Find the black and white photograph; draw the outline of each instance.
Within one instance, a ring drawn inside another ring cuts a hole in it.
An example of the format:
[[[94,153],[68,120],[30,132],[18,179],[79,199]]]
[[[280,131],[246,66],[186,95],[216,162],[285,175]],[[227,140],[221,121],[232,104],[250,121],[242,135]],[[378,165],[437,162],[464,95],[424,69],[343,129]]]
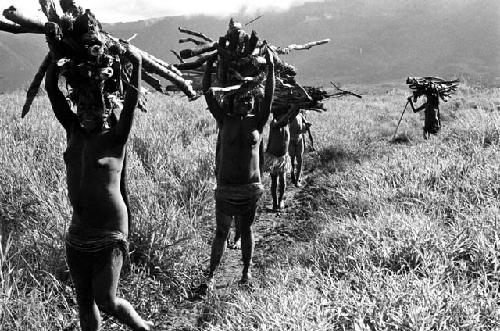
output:
[[[500,331],[500,1],[494,0],[59,0],[0,0],[0,331],[234,331]]]

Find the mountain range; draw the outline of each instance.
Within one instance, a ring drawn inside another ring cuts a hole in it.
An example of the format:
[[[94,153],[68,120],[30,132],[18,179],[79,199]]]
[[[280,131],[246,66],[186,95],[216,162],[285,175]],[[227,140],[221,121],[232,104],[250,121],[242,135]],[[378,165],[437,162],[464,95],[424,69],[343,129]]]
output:
[[[330,38],[330,43],[304,51],[296,51],[284,56],[284,60],[298,68],[297,80],[305,84],[326,85],[331,81],[346,83],[374,83],[402,81],[408,76],[441,76],[447,78],[462,78],[479,80],[490,85],[500,86],[500,2],[496,0],[398,0],[376,0],[372,1],[352,0],[337,0],[309,3],[294,7],[285,12],[267,12],[259,19],[245,27],[246,30],[256,30],[260,38],[276,46],[286,46],[293,43],[300,44],[315,40]],[[187,17],[164,17],[134,22],[104,24],[104,29],[117,37],[128,38],[137,33],[132,43],[144,50],[171,63],[178,62],[170,50],[178,50],[192,45],[178,44],[178,39],[187,37],[177,31],[179,26],[201,31],[215,40],[226,32],[229,17],[212,17],[199,15]],[[0,32],[0,92],[27,87],[47,51],[43,36],[37,35],[16,35]],[[253,18],[241,14],[233,17],[244,24]]]

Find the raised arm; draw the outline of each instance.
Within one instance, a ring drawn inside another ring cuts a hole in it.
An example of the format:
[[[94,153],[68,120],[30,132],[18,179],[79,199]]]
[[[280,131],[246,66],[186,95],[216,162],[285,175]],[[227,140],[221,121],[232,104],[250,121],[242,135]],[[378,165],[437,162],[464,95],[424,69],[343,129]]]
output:
[[[262,103],[260,112],[261,116],[260,123],[260,127],[263,128],[268,120],[271,110],[275,89],[275,83],[274,60],[274,56],[268,48],[266,52],[267,73],[267,77],[265,87],[265,91],[264,98]]]
[[[141,75],[142,59],[140,55],[132,50],[128,49],[125,55],[133,65],[132,73],[127,88],[124,101],[123,109],[116,127],[116,134],[118,138],[122,143],[126,142],[130,133],[133,122],[134,112],[138,104],[139,97],[141,86]]]
[[[66,131],[70,130],[70,129],[75,122],[78,122],[78,118],[76,114],[72,111],[70,106],[68,102],[63,94],[59,88],[58,84],[59,76],[59,70],[55,61],[52,60],[47,69],[45,80],[45,87],[50,101],[52,106],[53,111],[58,121],[59,121]]]
[[[410,96],[411,97],[407,97],[409,98],[407,99],[414,113],[416,113],[420,111],[425,108],[426,104],[426,102],[422,104],[422,105],[417,108],[414,107],[413,101],[414,97]]]
[[[207,60],[206,67],[202,82],[202,87],[206,102],[209,110],[219,124],[221,122],[223,110],[220,106],[213,93],[212,89],[210,88],[212,83],[212,69],[215,59],[214,55]]]
[[[290,110],[284,115],[276,121],[274,121],[270,124],[274,127],[283,127],[287,125],[294,118],[299,114],[300,110],[300,106],[296,104],[291,104],[290,106]]]

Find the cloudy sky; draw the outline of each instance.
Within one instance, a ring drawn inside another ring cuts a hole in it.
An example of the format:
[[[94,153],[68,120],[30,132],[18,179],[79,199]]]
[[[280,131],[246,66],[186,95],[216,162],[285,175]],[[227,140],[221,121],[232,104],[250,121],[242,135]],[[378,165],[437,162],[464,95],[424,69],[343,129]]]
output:
[[[278,11],[283,11],[295,5],[299,5],[305,2],[317,2],[325,0],[214,0],[80,0],[76,3],[85,8],[89,8],[94,12],[98,19],[104,22],[120,22],[139,20],[148,18],[178,15],[191,15],[200,14],[224,16],[237,13],[244,13],[250,15],[269,10]],[[0,0],[1,9],[7,8],[8,6],[13,5],[24,13],[28,14],[31,16],[44,17],[39,11],[38,0]]]

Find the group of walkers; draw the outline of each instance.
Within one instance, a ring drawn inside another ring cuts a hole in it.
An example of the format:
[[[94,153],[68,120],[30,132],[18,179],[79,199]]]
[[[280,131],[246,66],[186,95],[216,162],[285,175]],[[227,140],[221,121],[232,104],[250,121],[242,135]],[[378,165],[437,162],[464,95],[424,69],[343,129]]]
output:
[[[142,319],[130,304],[116,294],[121,269],[128,252],[129,217],[130,213],[126,191],[125,172],[126,145],[132,126],[141,88],[141,56],[129,49],[125,55],[132,65],[132,70],[119,119],[114,112],[88,101],[97,99],[92,90],[78,91],[75,114],[59,87],[60,69],[54,56],[47,70],[45,86],[54,114],[66,132],[67,147],[64,154],[69,198],[73,209],[73,214],[66,238],[67,261],[76,292],[82,330],[100,330],[100,311],[110,314],[134,330],[152,330],[153,323]],[[273,54],[269,51],[265,54],[267,71],[263,98],[257,98],[251,94],[233,94],[230,101],[221,106],[211,90],[211,74],[208,68],[203,80],[203,86],[206,103],[219,128],[216,163],[217,185],[215,192],[216,232],[212,245],[210,264],[204,288],[208,290],[212,287],[216,270],[224,253],[233,218],[238,219],[243,266],[240,284],[248,284],[251,276],[250,268],[254,247],[254,237],[252,228],[255,218],[257,204],[263,192],[262,177],[263,166],[268,168],[271,174],[272,185],[273,209],[278,210],[284,208],[285,175],[291,170],[289,150],[295,165],[292,180],[297,186],[301,186],[302,155],[304,151],[303,133],[309,125],[297,107],[284,114],[273,114],[266,152],[262,151],[262,137],[264,128],[271,113],[275,83]]]
[[[92,77],[84,78],[83,87],[73,91],[72,103],[76,105],[76,114],[58,85],[61,73],[60,58],[56,55],[59,50],[51,48],[51,56],[46,74],[45,86],[55,116],[66,131],[67,148],[64,153],[69,199],[73,209],[72,219],[66,237],[66,257],[76,292],[82,330],[100,330],[100,311],[106,312],[134,330],[153,330],[153,323],[142,319],[128,301],[117,297],[117,288],[123,263],[128,254],[128,238],[131,220],[126,187],[126,148],[141,90],[142,56],[129,46],[123,56],[131,65],[121,112],[118,118],[113,109],[102,97],[101,90],[93,89]],[[266,72],[262,96],[248,90],[228,95],[223,103],[215,96],[212,84],[213,57],[208,60],[202,86],[206,103],[219,128],[215,165],[217,185],[215,191],[216,230],[211,249],[211,257],[207,277],[200,288],[200,294],[207,294],[213,287],[215,274],[225,251],[232,222],[236,219],[241,245],[243,267],[240,283],[244,285],[249,283],[251,276],[250,270],[254,249],[254,237],[252,226],[255,221],[257,205],[263,193],[262,177],[264,171],[269,171],[271,179],[272,210],[279,211],[285,207],[286,175],[291,172],[291,182],[298,187],[302,186],[303,155],[305,147],[305,135],[311,126],[300,106],[291,103],[285,111],[271,111],[275,92],[275,55],[268,47],[264,54]],[[426,118],[424,132],[429,134],[438,133],[440,126],[438,107],[439,100],[430,95],[423,106],[415,109],[412,100],[408,100],[415,111],[425,108]],[[74,29],[74,37],[91,51],[94,45],[87,43],[97,39],[98,27],[89,23],[82,31]],[[265,151],[262,137],[264,128],[269,121],[269,135]]]

